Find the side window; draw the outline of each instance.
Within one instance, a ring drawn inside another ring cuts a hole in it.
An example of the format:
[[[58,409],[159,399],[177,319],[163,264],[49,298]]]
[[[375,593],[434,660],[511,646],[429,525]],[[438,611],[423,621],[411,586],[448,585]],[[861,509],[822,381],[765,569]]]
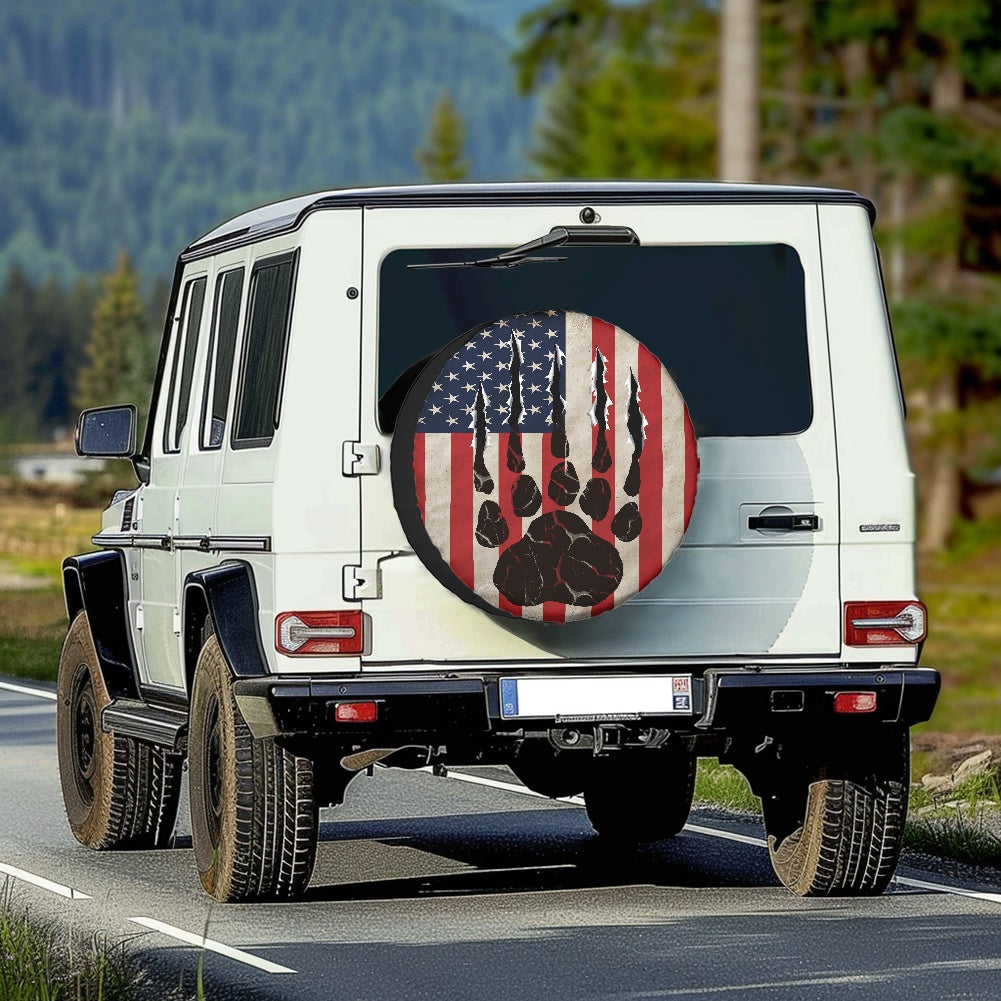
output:
[[[207,279],[203,277],[189,282],[185,287],[181,319],[175,344],[171,367],[170,386],[164,436],[164,450],[169,453],[179,451],[181,435],[187,422],[198,335],[203,311]]]
[[[219,275],[216,288],[215,311],[210,338],[206,368],[204,399],[200,432],[201,449],[218,449],[225,437],[225,427],[241,301],[246,270],[242,267]]]
[[[291,253],[263,260],[256,264],[252,272],[245,334],[241,359],[240,387],[233,443],[234,447],[258,447],[270,444],[278,424],[280,399],[291,312],[291,306],[297,254]]]

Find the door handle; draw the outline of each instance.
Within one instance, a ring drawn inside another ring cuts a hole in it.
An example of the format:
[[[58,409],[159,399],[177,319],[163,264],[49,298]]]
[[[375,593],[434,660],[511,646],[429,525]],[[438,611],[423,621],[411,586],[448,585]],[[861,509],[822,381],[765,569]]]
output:
[[[752,530],[814,531],[819,530],[819,516],[815,514],[785,514],[781,515],[750,516],[748,520],[748,528]]]

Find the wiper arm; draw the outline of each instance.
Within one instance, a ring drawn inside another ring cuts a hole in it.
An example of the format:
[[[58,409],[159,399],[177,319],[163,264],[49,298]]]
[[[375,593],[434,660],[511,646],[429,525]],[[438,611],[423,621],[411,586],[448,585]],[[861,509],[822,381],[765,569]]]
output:
[[[408,269],[461,267],[510,268],[525,263],[545,263],[566,261],[567,257],[536,257],[531,255],[536,251],[559,246],[639,245],[639,238],[630,227],[591,226],[554,227],[549,233],[510,250],[505,251],[495,256],[478,260],[413,264],[407,265]]]

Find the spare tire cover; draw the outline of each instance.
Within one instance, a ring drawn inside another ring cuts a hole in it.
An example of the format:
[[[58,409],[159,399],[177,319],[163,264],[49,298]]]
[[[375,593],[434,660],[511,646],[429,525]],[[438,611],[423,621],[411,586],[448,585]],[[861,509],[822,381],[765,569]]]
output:
[[[642,343],[612,324],[580,312],[551,309],[507,316],[476,328],[451,342],[429,361],[409,390],[396,425],[391,458],[394,501],[408,539],[428,569],[453,592],[493,614],[558,623],[591,618],[628,600],[659,574],[681,542],[695,501],[698,461],[695,436],[685,402],[665,366]]]

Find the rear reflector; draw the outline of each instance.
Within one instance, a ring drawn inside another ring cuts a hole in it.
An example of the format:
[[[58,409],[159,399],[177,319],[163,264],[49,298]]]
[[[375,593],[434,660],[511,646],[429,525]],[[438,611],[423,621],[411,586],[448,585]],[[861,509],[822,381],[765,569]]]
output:
[[[894,602],[845,602],[845,644],[849,646],[894,645],[906,645],[920,643],[927,634],[927,609],[920,601],[898,601]]]
[[[281,653],[292,655],[346,655],[362,653],[364,648],[363,612],[353,611],[297,612],[283,612],[276,618],[276,649]]]
[[[867,692],[839,692],[834,697],[834,712],[841,714],[868,713],[875,711],[877,699],[876,692],[869,691]]]
[[[378,715],[378,704],[372,700],[363,702],[352,702],[340,703],[335,706],[334,717],[337,722],[348,723],[367,723],[374,722]]]

